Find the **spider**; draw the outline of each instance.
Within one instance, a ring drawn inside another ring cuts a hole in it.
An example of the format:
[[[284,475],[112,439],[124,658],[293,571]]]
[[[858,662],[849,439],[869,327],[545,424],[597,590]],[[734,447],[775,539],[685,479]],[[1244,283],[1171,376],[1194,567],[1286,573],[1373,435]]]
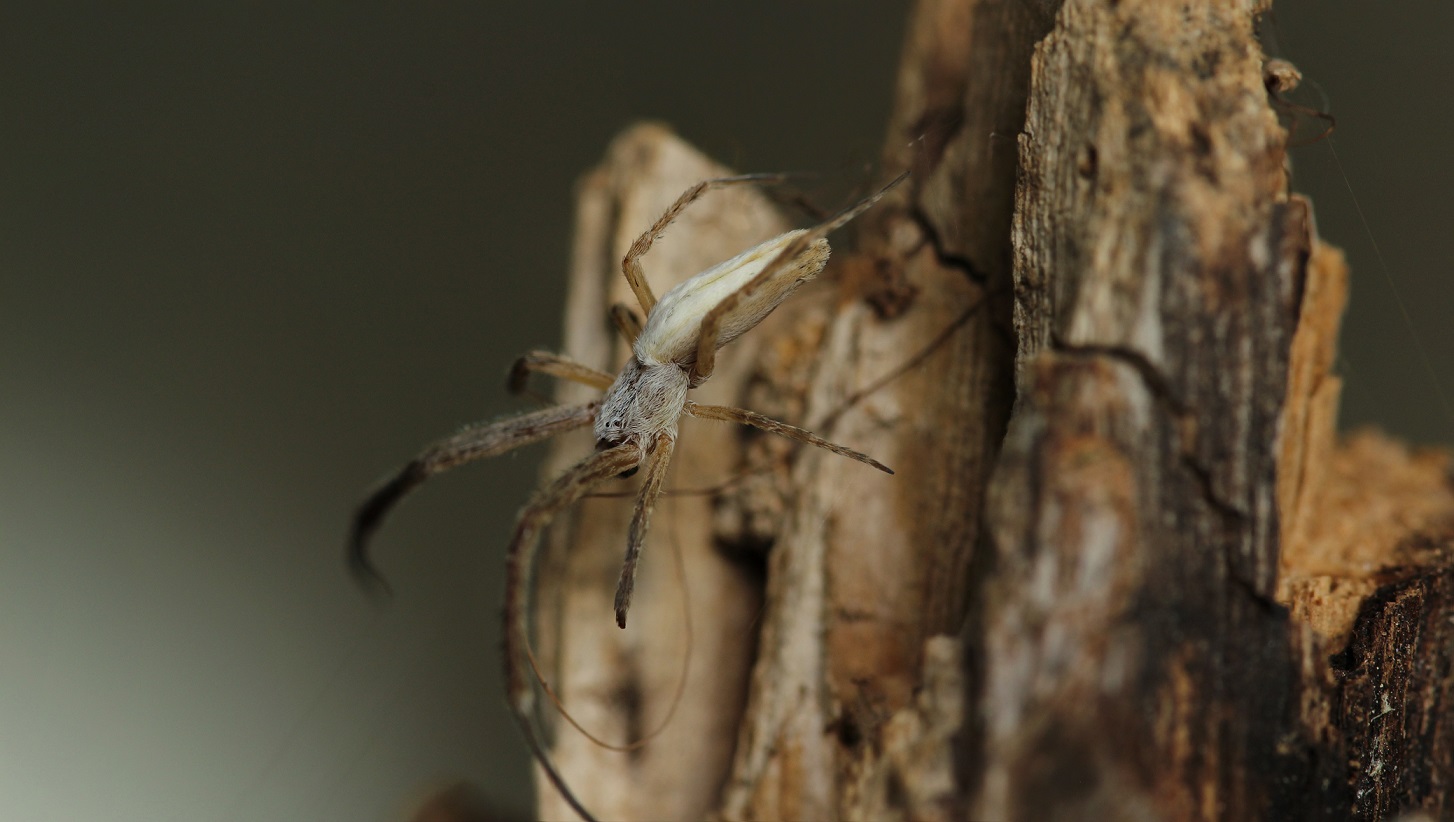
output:
[[[634,589],[638,560],[673,452],[680,418],[684,415],[748,425],[845,456],[890,474],[894,471],[865,454],[828,441],[808,431],[744,409],[695,403],[686,394],[712,377],[717,351],[756,326],[798,287],[822,272],[830,252],[826,235],[863,213],[908,176],[904,173],[877,192],[814,227],[786,232],[679,284],[658,299],[646,281],[641,260],[679,214],[708,191],[733,185],[780,183],[784,175],[757,174],[707,179],[690,188],[630,247],[622,262],[624,275],[646,319],[644,325],[626,305],[612,306],[610,318],[632,347],[633,356],[616,376],[552,353],[533,351],[516,361],[509,377],[509,389],[519,394],[532,372],[581,383],[605,391],[602,399],[581,405],[551,407],[492,423],[473,425],[432,445],[377,487],[356,510],[347,551],[349,566],[359,580],[376,587],[385,584],[367,557],[368,541],[386,515],[405,495],[434,474],[588,425],[595,427],[596,451],[539,490],[519,514],[508,551],[503,654],[509,702],[533,754],[563,797],[584,819],[592,819],[560,777],[531,723],[536,693],[522,663],[544,684],[529,644],[530,579],[539,537],[556,515],[606,481],[646,468],[628,532],[626,550],[614,603],[616,623],[624,629]]]

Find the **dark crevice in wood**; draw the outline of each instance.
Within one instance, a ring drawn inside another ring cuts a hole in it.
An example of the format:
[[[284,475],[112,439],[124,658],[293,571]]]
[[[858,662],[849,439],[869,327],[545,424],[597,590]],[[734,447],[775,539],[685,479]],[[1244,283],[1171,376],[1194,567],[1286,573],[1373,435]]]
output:
[[[991,276],[965,255],[952,253],[946,249],[944,242],[931,221],[919,206],[910,210],[910,218],[923,232],[938,261],[943,267],[960,271],[969,281],[983,285],[989,282]]]
[[[1057,331],[1051,330],[1051,343],[1056,351],[1070,355],[1104,356],[1124,363],[1135,370],[1153,396],[1165,405],[1170,414],[1179,418],[1188,416],[1192,410],[1179,398],[1171,383],[1143,353],[1129,346],[1088,344],[1071,344],[1063,340]]]

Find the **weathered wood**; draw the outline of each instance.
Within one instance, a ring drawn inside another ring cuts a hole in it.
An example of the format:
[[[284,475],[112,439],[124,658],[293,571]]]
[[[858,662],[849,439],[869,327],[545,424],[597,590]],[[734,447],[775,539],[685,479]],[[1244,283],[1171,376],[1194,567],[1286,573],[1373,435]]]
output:
[[[1286,196],[1284,134],[1267,104],[1250,6],[1244,3],[1167,4],[1070,0],[1036,53],[1016,206],[1016,323],[1020,396],[986,508],[994,558],[979,585],[984,611],[971,632],[972,668],[982,672],[982,735],[971,739],[967,783],[981,780],[970,807],[985,818],[1376,819],[1412,807],[1447,809],[1450,745],[1448,548],[1454,510],[1446,479],[1358,457],[1362,442],[1334,449],[1338,381],[1329,373],[1346,283],[1341,258],[1316,240],[1308,203]],[[1365,469],[1357,507],[1333,498],[1326,482],[1350,459]],[[1421,561],[1390,575],[1411,542],[1427,546]],[[1373,559],[1360,569],[1335,561],[1351,554]]]
[[[1327,457],[1312,467],[1298,514],[1302,525],[1286,545],[1278,598],[1288,606],[1298,630],[1294,650],[1300,665],[1298,726],[1306,762],[1305,794],[1316,811],[1307,818],[1378,820],[1417,808],[1445,820],[1454,809],[1454,560],[1454,478],[1448,453],[1415,452],[1372,432],[1360,432],[1338,447],[1317,447]]]
[[[755,408],[867,452],[899,470],[894,478],[746,431],[688,421],[668,488],[714,490],[672,497],[658,512],[628,630],[615,629],[610,605],[630,501],[593,499],[552,535],[538,639],[558,691],[584,725],[617,743],[656,727],[671,708],[688,638],[671,551],[685,557],[693,650],[682,703],[660,737],[633,753],[605,751],[567,727],[556,734],[555,758],[587,806],[605,818],[844,819],[1380,819],[1410,807],[1447,815],[1454,772],[1454,498],[1447,455],[1413,454],[1369,434],[1337,444],[1334,346],[1348,277],[1340,255],[1317,239],[1309,203],[1287,192],[1285,132],[1267,98],[1251,2],[922,0],[910,24],[885,151],[884,176],[912,166],[915,178],[858,224],[856,254],[839,237],[826,274],[728,350],[699,400]],[[608,369],[626,356],[606,324],[606,305],[631,299],[618,263],[631,239],[692,182],[724,172],[655,125],[628,131],[582,184],[565,352]],[[657,292],[787,225],[760,194],[734,190],[693,207],[645,262]],[[561,443],[546,470],[553,473],[591,447],[587,437]],[[541,816],[566,819],[570,811],[543,784]]]
[[[984,580],[982,789],[974,808],[986,818],[1265,818],[1271,810],[1268,788],[1256,775],[1276,771],[1279,723],[1240,722],[1240,717],[1282,717],[1295,673],[1286,654],[1286,620],[1272,600],[1277,565],[1276,442],[1310,239],[1307,206],[1287,200],[1282,130],[1267,103],[1251,17],[1244,4],[1069,1],[1060,9],[1055,30],[1038,46],[1024,134],[1015,228],[1019,403],[989,501],[995,567]]]

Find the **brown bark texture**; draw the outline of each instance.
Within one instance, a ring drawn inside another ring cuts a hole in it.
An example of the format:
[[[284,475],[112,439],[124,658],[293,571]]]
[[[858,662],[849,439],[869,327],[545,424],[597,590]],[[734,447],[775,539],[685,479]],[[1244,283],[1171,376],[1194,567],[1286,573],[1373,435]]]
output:
[[[1449,819],[1454,768],[1454,487],[1447,453],[1416,453],[1371,431],[1337,439],[1334,349],[1348,278],[1340,253],[1318,240],[1310,202],[1289,192],[1286,122],[1266,87],[1254,2],[922,0],[912,14],[886,140],[882,178],[910,168],[914,176],[853,226],[854,251],[839,237],[827,272],[722,354],[716,374],[692,398],[755,409],[870,454],[898,470],[895,476],[748,430],[688,419],[643,562],[629,628],[614,625],[611,600],[630,514],[630,499],[591,498],[553,529],[543,561],[536,642],[553,688],[583,727],[617,745],[662,730],[632,752],[610,751],[555,721],[553,758],[587,808],[608,819],[1385,819],[1413,809]],[[728,173],[655,124],[625,132],[581,184],[563,353],[612,371],[630,354],[611,333],[606,306],[632,300],[618,263],[634,237],[695,181]],[[792,224],[762,192],[739,188],[711,194],[669,229],[644,264],[656,293]],[[545,470],[555,474],[592,447],[586,434],[559,442]],[[571,809],[540,779],[541,818],[570,819]],[[560,399],[576,402],[590,393],[563,385]]]

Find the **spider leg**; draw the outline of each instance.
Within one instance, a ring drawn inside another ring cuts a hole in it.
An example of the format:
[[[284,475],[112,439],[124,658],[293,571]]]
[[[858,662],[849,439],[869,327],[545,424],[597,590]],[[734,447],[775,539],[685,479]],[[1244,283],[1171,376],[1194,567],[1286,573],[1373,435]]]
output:
[[[647,458],[647,472],[634,510],[629,532],[627,549],[615,598],[614,605],[618,626],[624,630],[634,588],[638,560],[649,526],[654,507],[662,491],[664,481],[674,448],[675,439],[671,434],[663,433],[658,435],[654,446]]]
[[[894,474],[893,470],[865,454],[831,442],[808,431],[770,418],[748,410],[724,406],[706,405],[688,401],[685,408],[688,414],[700,418],[741,423],[791,439],[818,447],[863,463],[889,474]]]
[[[633,443],[628,442],[590,455],[539,491],[520,513],[509,548],[507,563],[507,586],[505,595],[504,664],[508,696],[517,721],[536,759],[557,789],[576,812],[589,821],[595,819],[580,803],[556,769],[533,723],[535,692],[527,676],[527,668],[540,676],[529,642],[529,621],[536,551],[541,533],[560,511],[582,498],[598,485],[638,465],[644,456],[642,449]]]
[[[431,476],[462,464],[494,456],[592,422],[600,404],[594,402],[585,405],[552,407],[493,423],[472,425],[452,436],[431,445],[394,475],[383,482],[368,496],[355,513],[346,552],[347,562],[355,578],[368,587],[387,591],[387,584],[368,558],[368,541],[390,510],[407,494]]]
[[[530,372],[537,372],[587,385],[605,391],[615,379],[612,375],[555,353],[543,351],[532,351],[517,359],[512,367],[507,382],[507,389],[513,394],[520,394],[525,390]]]
[[[743,183],[773,183],[786,179],[784,174],[749,174],[743,175],[710,179],[698,183],[683,193],[651,227],[633,242],[622,262],[623,272],[643,312],[648,316],[657,301],[646,280],[640,261],[668,226],[689,205],[710,190]]]
[[[723,318],[747,296],[782,272],[784,268],[809,249],[811,245],[858,216],[876,203],[910,174],[906,171],[877,192],[842,211],[830,219],[803,233],[788,244],[754,277],[707,312],[701,322],[695,363],[693,367],[693,385],[699,384],[711,375],[714,369],[716,352]]]
[[[614,303],[610,310],[610,317],[613,323],[629,345],[634,345],[643,328],[641,319],[626,305],[622,303]]]

